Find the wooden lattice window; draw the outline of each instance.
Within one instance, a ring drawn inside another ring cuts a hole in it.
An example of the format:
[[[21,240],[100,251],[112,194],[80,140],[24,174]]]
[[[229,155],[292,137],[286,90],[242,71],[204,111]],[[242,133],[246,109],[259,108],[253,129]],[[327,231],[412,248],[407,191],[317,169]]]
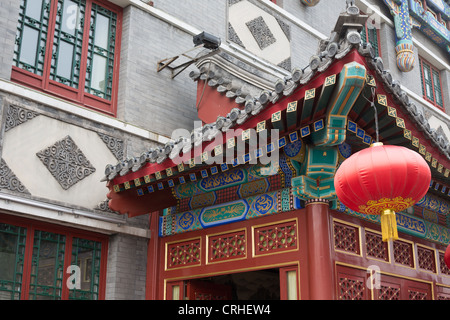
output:
[[[387,242],[383,242],[382,240],[382,236],[379,234],[372,232],[366,230],[365,234],[366,244],[366,250],[367,256],[373,258],[380,259],[384,261],[389,261],[388,244]]]
[[[101,270],[101,257],[102,243],[100,242],[78,238],[73,238],[72,243],[72,265],[76,265],[80,267],[81,273],[81,285],[79,289],[74,288],[69,291],[69,299],[74,300],[98,300],[98,292]]]
[[[421,57],[420,60],[420,68],[422,85],[423,95],[424,99],[428,101],[440,109],[444,109],[444,105],[442,91],[442,87],[440,75],[440,71],[433,66]]]
[[[200,239],[195,239],[193,240],[177,243],[168,244],[167,249],[167,269],[183,267],[187,266],[191,266],[200,264],[201,260],[201,243]]]
[[[334,235],[335,249],[353,253],[359,255],[361,251],[360,250],[360,242],[359,229],[358,227],[345,224],[337,222],[334,222]]]
[[[118,80],[118,71],[122,9],[104,0],[21,0],[11,80],[44,91],[115,116],[116,107]]]
[[[343,277],[339,278],[339,299],[342,300],[364,300],[364,281],[363,281],[359,279],[354,279],[346,277]]]
[[[414,268],[414,262],[413,247],[411,243],[406,242],[398,240],[393,242],[394,259],[395,263]]]
[[[71,230],[64,228],[55,229],[51,226],[34,221],[30,222],[25,221],[14,221],[22,226],[15,226],[0,220],[0,300],[93,300],[104,299],[106,263],[106,248],[107,238],[99,238],[95,235],[79,234]],[[75,277],[69,277],[70,272],[79,274]]]
[[[209,237],[209,243],[208,262],[213,262],[224,261],[233,259],[242,258],[246,257],[246,235],[245,230],[241,230],[233,233],[222,234]]]
[[[417,246],[418,262],[418,264],[419,268],[428,271],[435,273],[436,271],[436,263],[434,250],[426,248],[420,247],[422,246]]]
[[[415,290],[408,290],[409,296],[409,300],[428,300],[428,293],[426,292]]]
[[[349,267],[337,266],[337,280],[336,278],[337,286],[337,296],[339,300],[366,300],[370,299],[368,289],[366,285],[367,281],[367,274],[366,270],[356,269]]]
[[[21,296],[21,290],[23,286],[24,260],[26,241],[27,232],[26,228],[0,223],[0,253],[1,257],[0,264],[0,300],[20,300]]]
[[[378,299],[381,300],[400,300],[400,290],[401,290],[399,285],[391,284],[381,284],[380,286]]]
[[[296,221],[290,221],[284,223],[254,228],[255,248],[255,255],[258,255],[275,252],[283,252],[289,250],[294,250],[298,248],[297,241],[297,225]]]
[[[444,260],[444,255],[446,254],[442,252],[439,252],[439,265],[441,273],[446,275],[450,275],[450,269],[446,264]]]
[[[427,300],[431,298],[431,293],[432,291],[430,283],[417,281],[413,280],[403,277],[391,276],[382,274],[381,276],[379,288],[375,286],[374,295],[375,300]]]

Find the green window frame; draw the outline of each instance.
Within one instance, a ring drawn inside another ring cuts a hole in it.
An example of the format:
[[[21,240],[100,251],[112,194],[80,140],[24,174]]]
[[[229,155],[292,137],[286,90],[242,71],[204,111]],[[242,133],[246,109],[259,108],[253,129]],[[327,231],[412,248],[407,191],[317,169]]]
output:
[[[120,52],[122,13],[121,8],[105,0],[20,0],[20,10],[15,45],[12,74],[11,79],[19,83],[54,94],[80,104],[114,116],[116,112]]]
[[[20,9],[17,31],[18,36],[16,37],[14,55],[14,65],[37,75],[43,75],[44,67],[44,61],[47,38],[49,21],[50,0],[38,0],[34,2],[31,0],[26,1],[22,1]]]
[[[83,38],[84,32],[83,23],[85,16],[86,5],[85,0],[58,0],[58,12],[56,16],[54,33],[52,61],[50,68],[50,79],[74,88],[78,88],[80,77],[80,71],[82,55]]]
[[[32,252],[30,276],[29,287],[29,300],[59,300],[62,296],[62,292],[64,272],[64,261],[66,242],[66,236],[45,231],[35,230],[34,235]]]
[[[442,92],[442,87],[440,75],[440,71],[431,64],[425,60],[421,57],[419,57],[420,65],[420,71],[422,87],[422,91],[424,99],[431,103],[436,107],[444,111],[444,104]]]
[[[101,254],[102,246],[100,242],[79,238],[73,238],[72,247],[72,265],[77,265],[81,271],[80,279],[81,281],[81,285],[80,289],[74,288],[69,291],[69,300],[98,300],[100,278],[101,264]]]
[[[6,218],[0,221],[0,300],[99,300],[104,299],[106,274],[107,246],[107,237],[89,233],[80,233],[69,228],[57,227],[41,223],[31,222],[27,220]],[[72,275],[71,270],[75,265],[79,269],[79,286],[69,286]]]
[[[115,42],[117,19],[117,15],[113,12],[95,4],[92,5],[91,26],[89,36],[89,42],[87,62],[86,80],[85,91],[106,99],[111,99],[112,91],[115,59],[114,55],[115,49]],[[96,75],[101,74],[104,76],[104,80],[96,80]],[[103,33],[98,31],[103,29]],[[108,28],[105,24],[109,24]]]
[[[24,262],[27,232],[26,228],[0,223],[0,300],[17,300],[21,299],[21,291],[23,284]]]
[[[379,30],[374,27],[370,27],[367,25],[371,22],[368,20],[366,23],[365,28],[361,31],[361,35],[362,43],[365,44],[369,43],[371,44],[375,54],[375,56],[380,56],[381,58],[381,53],[379,47]]]

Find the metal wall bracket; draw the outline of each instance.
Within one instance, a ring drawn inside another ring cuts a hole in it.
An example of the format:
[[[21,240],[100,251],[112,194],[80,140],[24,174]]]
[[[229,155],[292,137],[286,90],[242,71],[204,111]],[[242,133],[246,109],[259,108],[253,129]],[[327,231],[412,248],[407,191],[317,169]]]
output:
[[[217,49],[210,52],[201,56],[193,57],[188,54],[197,49],[205,47],[203,43],[179,55],[169,58],[158,61],[157,72],[159,72],[166,68],[170,69],[172,74],[171,78],[173,79],[191,65],[199,60],[212,56],[220,52],[220,49]],[[189,60],[187,61],[175,66],[172,66],[173,63],[181,57],[185,57]]]

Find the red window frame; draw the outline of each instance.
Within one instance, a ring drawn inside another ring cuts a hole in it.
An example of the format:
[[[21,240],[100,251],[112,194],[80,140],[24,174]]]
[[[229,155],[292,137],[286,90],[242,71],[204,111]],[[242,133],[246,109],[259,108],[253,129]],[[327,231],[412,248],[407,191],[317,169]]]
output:
[[[366,43],[371,43],[370,39],[369,30],[368,24],[373,20],[369,19],[365,22],[364,29],[361,33],[366,37],[362,38],[363,43],[368,44]],[[375,28],[376,32],[376,45],[377,47],[373,49],[376,50],[376,55],[377,55],[382,58],[381,48],[380,43],[380,33],[378,28]],[[364,13],[362,12],[361,12],[362,14]]]
[[[423,94],[423,98],[427,101],[434,105],[434,106],[443,111],[445,111],[445,103],[443,95],[442,84],[440,73],[441,72],[430,63],[428,61],[421,57],[419,57],[420,70],[421,74],[421,81]],[[431,78],[431,82],[432,89],[433,99],[431,99],[427,96],[426,91],[426,86],[424,72],[423,67],[424,69],[424,64],[430,68]],[[437,73],[438,75],[439,81],[438,88],[440,89],[442,102],[442,106],[438,105],[436,101],[436,92],[435,88],[436,88],[435,80],[433,75],[433,71]]]
[[[90,21],[92,5],[94,3],[117,14],[116,39],[114,54],[114,61],[113,78],[111,100],[104,99],[95,95],[85,92],[85,83],[89,41],[87,41],[89,35],[90,23],[84,23],[84,35],[82,47],[80,74],[80,81],[77,89],[50,79],[50,74],[57,9],[57,1],[52,0],[50,9],[48,35],[46,42],[44,66],[42,76],[33,73],[18,67],[12,66],[11,80],[22,85],[47,93],[89,108],[115,117],[117,114],[117,101],[119,78],[119,69],[122,27],[123,12],[122,8],[105,0],[86,0],[85,21]]]
[[[36,230],[58,234],[66,236],[66,247],[65,252],[70,253],[65,255],[64,260],[64,268],[63,283],[61,291],[61,300],[69,300],[69,295],[70,291],[66,284],[71,274],[66,272],[71,264],[72,253],[72,244],[73,238],[80,238],[93,241],[100,242],[102,247],[101,251],[100,274],[98,290],[98,300],[105,300],[107,263],[108,251],[108,237],[90,232],[79,230],[73,228],[53,225],[48,223],[9,216],[3,214],[0,217],[0,223],[8,224],[14,226],[25,228],[27,229],[26,242],[24,254],[22,286],[20,294],[20,300],[29,300],[30,280],[34,239],[34,234]]]

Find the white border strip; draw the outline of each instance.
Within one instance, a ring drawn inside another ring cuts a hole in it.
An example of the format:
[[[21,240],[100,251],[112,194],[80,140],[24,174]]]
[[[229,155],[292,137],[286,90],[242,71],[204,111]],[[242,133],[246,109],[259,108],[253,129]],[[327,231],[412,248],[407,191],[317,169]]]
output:
[[[127,226],[124,218],[117,218],[104,216],[81,210],[69,208],[39,201],[20,197],[4,193],[0,193],[0,210],[4,210],[13,215],[17,215],[23,217],[28,217],[41,220],[46,222],[66,225],[72,227],[85,229],[106,234],[111,234],[118,233],[131,235],[144,238],[150,238],[150,230],[142,228]]]

